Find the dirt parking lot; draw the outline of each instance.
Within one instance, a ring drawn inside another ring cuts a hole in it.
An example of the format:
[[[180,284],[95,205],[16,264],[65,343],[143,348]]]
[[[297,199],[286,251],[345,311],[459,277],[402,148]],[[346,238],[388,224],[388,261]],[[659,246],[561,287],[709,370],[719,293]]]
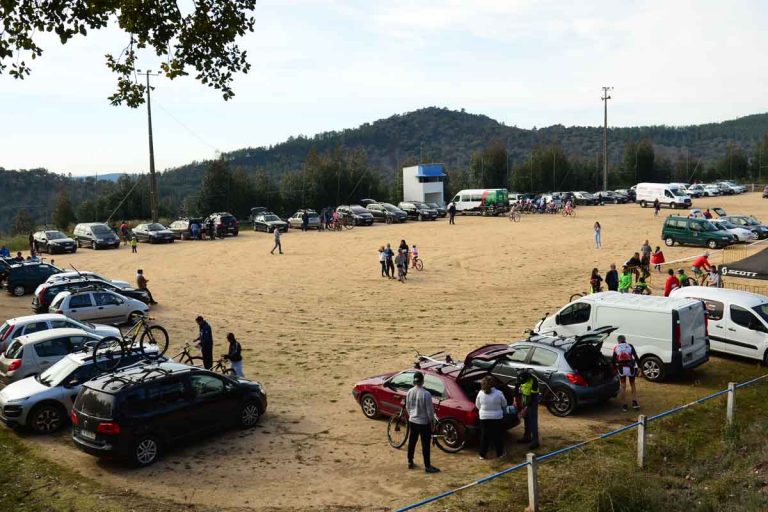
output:
[[[622,264],[648,238],[653,246],[661,244],[660,231],[667,209],[656,219],[652,211],[631,204],[578,208],[576,218],[546,215],[526,216],[517,224],[502,218],[458,217],[453,227],[445,221],[376,226],[335,233],[292,231],[283,237],[284,255],[270,255],[272,236],[245,230],[238,238],[209,242],[181,242],[166,246],[141,245],[136,256],[126,248],[115,251],[80,250],[75,255],[55,256],[57,265],[95,271],[133,282],[136,268],[143,268],[158,304],[153,313],[171,334],[172,354],[196,335],[195,315],[203,314],[213,327],[216,354],[224,352],[226,332],[234,332],[245,346],[245,374],[265,384],[271,405],[259,428],[247,432],[231,431],[170,453],[149,469],[135,470],[89,457],[70,446],[66,432],[52,438],[24,437],[48,457],[108,484],[174,500],[237,509],[272,510],[384,510],[462,484],[501,466],[477,459],[475,446],[455,455],[434,453],[434,463],[444,471],[436,476],[405,472],[405,453],[388,447],[385,422],[366,420],[351,395],[352,384],[364,377],[412,365],[415,348],[424,353],[446,350],[458,358],[484,343],[515,341],[543,315],[564,304],[572,293],[586,290],[592,266],[604,273],[610,263]],[[656,412],[761,372],[756,362],[716,356],[694,373],[666,384],[638,383],[644,413]],[[614,404],[580,410],[575,416],[559,419],[541,411],[542,452],[632,420]],[[425,271],[411,273],[406,284],[380,278],[377,248],[388,242],[395,246],[403,239],[419,247]],[[750,213],[768,222],[768,202],[755,193],[736,197],[695,200],[696,207],[722,206],[730,213]],[[19,299],[1,294],[0,317],[30,314],[30,297]],[[519,462],[525,450],[512,443],[521,433],[517,429],[508,434],[510,461]],[[701,248],[663,248],[668,260],[698,254]],[[592,226],[596,219],[603,225],[603,249],[594,249]]]

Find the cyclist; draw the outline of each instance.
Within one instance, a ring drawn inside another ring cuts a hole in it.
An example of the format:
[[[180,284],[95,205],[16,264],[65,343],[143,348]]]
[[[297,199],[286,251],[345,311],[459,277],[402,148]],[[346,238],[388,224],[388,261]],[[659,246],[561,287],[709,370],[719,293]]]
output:
[[[412,268],[416,268],[416,263],[418,259],[418,250],[415,244],[412,245],[411,254],[411,260],[412,264],[411,266]]]
[[[398,250],[398,254],[395,258],[395,263],[397,267],[398,273],[398,281],[404,283],[406,279],[407,263],[407,258],[406,253],[402,250]]]
[[[523,370],[518,376],[516,394],[520,403],[517,409],[520,411],[519,416],[524,417],[524,435],[517,443],[524,444],[530,443],[530,448],[535,449],[539,447],[538,419],[539,387],[539,383],[537,378],[528,370]]]
[[[640,409],[637,399],[635,380],[639,363],[639,358],[634,347],[626,341],[625,335],[619,335],[617,339],[618,343],[613,349],[612,362],[616,368],[620,378],[621,392],[620,390],[620,399],[623,403],[622,408],[623,413],[628,411],[628,407],[626,399],[626,380],[629,379],[632,396],[632,407],[636,410]]]
[[[677,277],[681,287],[687,286],[689,285],[688,281],[689,279],[685,272],[683,268],[679,268]]]
[[[650,288],[646,282],[645,277],[641,277],[635,285],[633,292],[634,294],[649,295],[652,293]]]
[[[711,270],[712,266],[708,259],[709,255],[708,251],[702,255],[698,257],[693,261],[691,269],[693,273],[696,277],[699,283],[703,283],[705,278],[704,272],[708,272]]]
[[[424,388],[424,374],[419,371],[415,371],[413,380],[414,386],[408,391],[405,401],[405,406],[408,416],[410,431],[407,454],[408,462],[408,469],[413,469],[417,466],[413,462],[416,444],[421,440],[423,459],[426,473],[438,473],[439,469],[431,465],[430,454],[432,427],[435,417],[431,393]]]

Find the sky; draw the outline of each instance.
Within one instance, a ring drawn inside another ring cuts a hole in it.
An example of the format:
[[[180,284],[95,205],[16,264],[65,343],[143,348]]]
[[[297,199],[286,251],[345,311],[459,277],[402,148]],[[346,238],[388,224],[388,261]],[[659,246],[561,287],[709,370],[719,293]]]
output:
[[[614,86],[609,103],[609,126],[700,124],[725,120],[767,111],[765,94],[768,72],[763,53],[768,46],[768,5],[758,0],[676,1],[436,0],[261,0],[255,10],[256,30],[238,42],[247,51],[252,70],[234,79],[235,98],[224,102],[220,93],[187,76],[172,81],[159,76],[153,80],[152,106],[156,167],[160,170],[215,157],[218,152],[274,144],[291,137],[347,128],[429,106],[463,109],[523,128],[553,125],[603,125],[602,86]],[[107,98],[114,91],[115,79],[105,65],[104,53],[119,53],[128,38],[114,26],[62,45],[43,34],[43,56],[33,61],[32,75],[22,81],[0,74],[0,167],[11,169],[45,167],[51,171],[84,175],[113,172],[145,172],[149,169],[146,108],[112,107]],[[141,69],[157,69],[157,60],[149,57],[138,64]]]

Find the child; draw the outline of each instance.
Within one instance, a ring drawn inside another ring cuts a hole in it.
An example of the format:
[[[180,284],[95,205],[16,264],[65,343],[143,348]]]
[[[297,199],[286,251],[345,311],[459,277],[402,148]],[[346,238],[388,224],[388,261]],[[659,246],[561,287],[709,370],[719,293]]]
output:
[[[664,255],[659,246],[656,246],[655,250],[651,256],[651,262],[654,266],[657,271],[661,272],[661,266],[665,261]]]
[[[390,277],[389,276],[387,271],[386,254],[384,247],[381,245],[378,251],[379,253],[379,258],[381,269],[381,276],[384,278]]]
[[[398,272],[398,281],[404,283],[406,276],[406,269],[407,261],[405,251],[399,250],[395,260]]]
[[[138,240],[136,236],[133,236],[130,243],[131,247],[131,252],[133,253],[137,253]]]
[[[415,244],[413,244],[412,247],[411,254],[412,268],[416,268],[416,263],[418,259],[418,250]]]
[[[711,265],[708,278],[708,284],[709,286],[718,288],[721,287],[720,276],[718,269],[716,265]]]

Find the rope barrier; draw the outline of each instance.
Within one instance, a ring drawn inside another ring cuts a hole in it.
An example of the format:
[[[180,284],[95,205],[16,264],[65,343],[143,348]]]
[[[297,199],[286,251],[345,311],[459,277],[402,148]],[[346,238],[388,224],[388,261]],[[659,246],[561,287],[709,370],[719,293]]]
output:
[[[523,462],[474,481],[465,485],[419,501],[398,509],[395,512],[404,512],[412,510],[442,499],[474,486],[479,485],[516,471],[528,466],[528,462]],[[553,451],[535,458],[541,462],[583,447],[592,442],[611,437],[640,426],[639,420],[616,429],[568,446]],[[694,405],[700,404],[728,393],[728,388],[690,402],[647,418],[647,422],[655,421],[682,411]],[[765,374],[736,385],[735,389],[745,387],[767,378],[768,374]]]

